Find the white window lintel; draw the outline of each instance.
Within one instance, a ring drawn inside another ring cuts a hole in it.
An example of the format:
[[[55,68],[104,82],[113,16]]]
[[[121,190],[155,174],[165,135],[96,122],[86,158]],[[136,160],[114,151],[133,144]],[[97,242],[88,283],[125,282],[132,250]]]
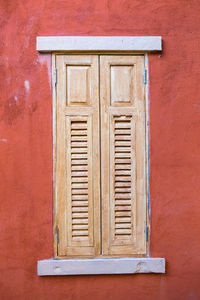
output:
[[[140,51],[144,52],[149,51],[162,51],[162,40],[161,36],[38,36],[37,39],[37,44],[36,49],[41,52],[66,51]]]

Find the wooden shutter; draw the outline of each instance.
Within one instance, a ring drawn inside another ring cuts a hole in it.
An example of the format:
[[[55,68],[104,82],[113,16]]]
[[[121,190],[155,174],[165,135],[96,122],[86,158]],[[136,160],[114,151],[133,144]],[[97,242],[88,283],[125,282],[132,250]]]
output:
[[[56,55],[57,81],[57,99],[56,156],[55,178],[56,182],[55,189],[56,203],[55,238],[59,230],[58,250],[57,256],[92,256],[100,254],[100,167],[99,144],[99,94],[98,87],[99,85],[98,56]]]
[[[103,255],[114,255],[125,256],[146,253],[146,243],[145,239],[146,221],[146,196],[145,173],[145,105],[143,87],[143,76],[144,60],[142,56],[100,56],[100,92],[101,114],[101,162],[102,198],[102,243]]]

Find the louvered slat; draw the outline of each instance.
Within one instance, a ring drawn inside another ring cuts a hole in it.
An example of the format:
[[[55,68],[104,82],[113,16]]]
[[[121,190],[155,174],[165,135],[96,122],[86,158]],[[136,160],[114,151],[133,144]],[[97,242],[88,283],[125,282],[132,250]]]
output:
[[[71,123],[71,182],[76,184],[75,185],[71,191],[71,200],[72,198],[71,206],[71,210],[72,224],[76,224],[79,219],[79,226],[72,226],[71,232],[72,238],[75,242],[78,238],[79,241],[84,240],[84,241],[89,238],[88,222],[85,221],[89,219],[82,219],[88,216],[88,189],[80,189],[76,183],[88,184],[88,124],[87,120],[72,120]],[[85,142],[78,138],[85,136]],[[82,158],[84,158],[84,166],[82,163]],[[78,137],[74,142],[74,136]],[[81,221],[84,220],[84,222]]]
[[[113,216],[112,223],[113,231],[112,229],[113,242],[115,245],[119,245],[132,244],[134,237],[134,183],[135,183],[133,162],[135,153],[134,144],[134,134],[133,117],[126,115],[119,116],[112,116],[112,130],[114,146],[113,147],[113,172],[114,170],[113,176],[114,190],[112,194],[113,196],[113,206],[112,204],[113,210],[112,214]]]

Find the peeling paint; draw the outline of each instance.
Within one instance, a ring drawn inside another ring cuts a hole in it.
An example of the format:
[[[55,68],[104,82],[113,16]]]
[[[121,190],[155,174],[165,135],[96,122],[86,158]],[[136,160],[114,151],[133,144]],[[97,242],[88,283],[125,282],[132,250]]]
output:
[[[140,272],[142,267],[146,265],[145,262],[139,262],[137,265],[137,267],[135,273],[139,273]]]

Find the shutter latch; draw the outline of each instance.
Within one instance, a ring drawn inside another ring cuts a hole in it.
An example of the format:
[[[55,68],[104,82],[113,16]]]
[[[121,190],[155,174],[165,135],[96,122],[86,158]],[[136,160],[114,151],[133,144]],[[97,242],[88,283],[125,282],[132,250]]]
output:
[[[148,241],[149,237],[149,228],[150,227],[146,226],[146,241]]]
[[[55,67],[54,72],[54,80],[56,86],[57,83],[57,69]]]
[[[56,228],[56,232],[57,244],[59,243],[59,229],[57,224]]]
[[[147,69],[144,69],[143,74],[143,83],[146,84],[147,82]]]

